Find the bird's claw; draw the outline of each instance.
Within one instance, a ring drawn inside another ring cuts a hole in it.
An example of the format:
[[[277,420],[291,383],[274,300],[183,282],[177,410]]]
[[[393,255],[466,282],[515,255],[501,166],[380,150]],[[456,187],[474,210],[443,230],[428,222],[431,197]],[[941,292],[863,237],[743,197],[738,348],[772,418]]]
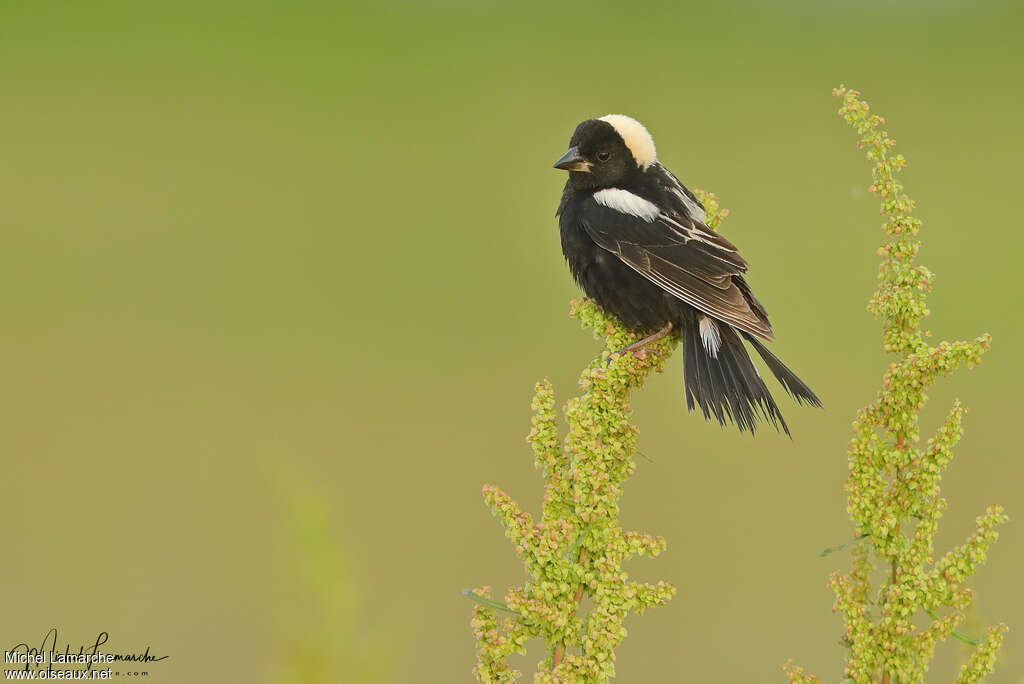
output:
[[[664,359],[664,355],[659,351],[655,349],[641,347],[634,349],[627,347],[611,353],[605,363],[606,368],[611,363],[613,359],[620,357],[628,352],[637,360],[641,361],[646,360],[648,354],[651,354],[659,358]]]

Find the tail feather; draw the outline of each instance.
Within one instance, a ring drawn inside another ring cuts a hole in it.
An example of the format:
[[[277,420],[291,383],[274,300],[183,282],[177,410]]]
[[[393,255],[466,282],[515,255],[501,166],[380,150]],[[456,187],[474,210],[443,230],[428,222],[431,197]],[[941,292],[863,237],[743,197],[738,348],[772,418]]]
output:
[[[717,401],[708,401],[706,397],[722,397],[722,390],[714,388],[709,364],[700,343],[698,329],[695,323],[683,325],[684,345],[684,367],[686,400],[688,409],[692,411],[696,403],[700,407],[705,419],[710,421],[712,413],[721,425],[725,425],[726,421],[722,405]]]
[[[723,337],[723,348],[727,348],[731,353],[724,356],[719,351],[719,357],[725,363],[734,368],[734,373],[740,380],[741,385],[747,389],[745,396],[755,400],[761,414],[777,429],[781,428],[786,434],[791,435],[789,429],[773,397],[751,360],[749,355],[740,338],[732,328],[728,328]],[[756,414],[751,412],[750,432],[754,433],[754,426],[753,419]]]
[[[699,405],[705,418],[709,420],[712,415],[723,425],[730,419],[742,430],[755,431],[759,413],[774,426],[790,434],[788,427],[767,387],[755,368],[740,338],[732,327],[724,324],[717,323],[720,341],[714,350],[709,350],[701,336],[698,316],[694,311],[682,325],[684,348],[684,370],[687,407],[692,410]]]
[[[724,423],[731,419],[741,426],[746,424],[746,417],[743,411],[742,402],[737,401],[738,397],[734,389],[735,383],[724,364],[715,362],[709,355],[699,353],[698,357],[706,367],[706,372],[711,378],[711,391],[713,396],[725,398],[717,406],[720,423]]]
[[[697,344],[695,343],[696,333],[692,326],[684,324],[681,328],[683,339],[684,371],[684,380],[686,401],[688,410],[693,411],[695,407],[695,398],[703,393],[699,389],[701,385],[699,366],[697,360]],[[706,420],[710,420],[710,413],[705,403],[701,402],[700,407]]]
[[[747,398],[751,387],[746,378],[740,361],[729,347],[727,339],[723,339],[722,344],[717,353],[717,359],[705,353],[706,361],[725,376],[725,390],[724,395],[731,409],[731,415],[741,431],[748,428],[753,434],[756,424],[756,414],[751,410],[751,406]]]
[[[805,402],[818,407],[822,407],[821,402],[812,390],[755,337],[743,331],[743,336],[756,350],[777,379],[791,396],[799,403]]]

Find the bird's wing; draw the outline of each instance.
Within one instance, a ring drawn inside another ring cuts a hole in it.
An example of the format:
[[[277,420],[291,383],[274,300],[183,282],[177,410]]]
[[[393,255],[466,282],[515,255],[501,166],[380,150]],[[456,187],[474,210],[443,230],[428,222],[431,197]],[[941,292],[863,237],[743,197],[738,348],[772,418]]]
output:
[[[693,192],[684,186],[674,174],[657,161],[651,177],[659,187],[665,200],[669,203],[668,209],[673,212],[680,213],[693,218],[698,222],[703,223],[706,219],[706,209]]]
[[[589,197],[583,204],[581,218],[585,230],[598,245],[615,254],[626,264],[653,283],[699,310],[740,329],[768,340],[773,338],[772,330],[762,307],[755,302],[755,307],[734,280],[747,270],[747,264],[733,244],[697,220],[680,213],[660,211],[653,203],[637,198],[640,202],[607,205]],[[625,196],[608,195],[614,200]]]

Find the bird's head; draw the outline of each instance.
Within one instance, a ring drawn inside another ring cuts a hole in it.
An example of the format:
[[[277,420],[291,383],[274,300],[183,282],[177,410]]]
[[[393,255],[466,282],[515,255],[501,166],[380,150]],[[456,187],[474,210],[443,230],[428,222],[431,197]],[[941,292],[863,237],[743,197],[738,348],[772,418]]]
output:
[[[568,151],[554,164],[554,168],[569,171],[571,185],[581,188],[601,188],[617,186],[633,175],[642,173],[657,161],[654,141],[645,127],[633,118],[623,115],[611,114],[595,119],[588,119],[578,125],[571,139]]]

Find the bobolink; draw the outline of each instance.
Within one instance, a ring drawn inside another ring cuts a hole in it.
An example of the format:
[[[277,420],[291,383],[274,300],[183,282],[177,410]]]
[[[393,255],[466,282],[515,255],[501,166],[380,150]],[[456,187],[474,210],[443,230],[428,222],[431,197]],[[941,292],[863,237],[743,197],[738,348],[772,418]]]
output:
[[[740,429],[754,431],[759,413],[789,435],[789,430],[773,398],[751,360],[742,340],[752,345],[784,388],[798,401],[821,406],[816,394],[760,342],[774,337],[765,308],[757,301],[744,277],[748,265],[731,242],[705,225],[705,209],[696,196],[657,160],[655,144],[644,125],[625,115],[609,115],[580,122],[571,139],[569,149],[553,166],[570,172],[558,210],[563,253],[574,277],[587,295],[634,332],[652,334],[622,352],[633,352],[668,334],[680,335],[684,348],[684,375],[687,406],[699,405],[706,419],[714,417],[723,425],[731,418]]]

